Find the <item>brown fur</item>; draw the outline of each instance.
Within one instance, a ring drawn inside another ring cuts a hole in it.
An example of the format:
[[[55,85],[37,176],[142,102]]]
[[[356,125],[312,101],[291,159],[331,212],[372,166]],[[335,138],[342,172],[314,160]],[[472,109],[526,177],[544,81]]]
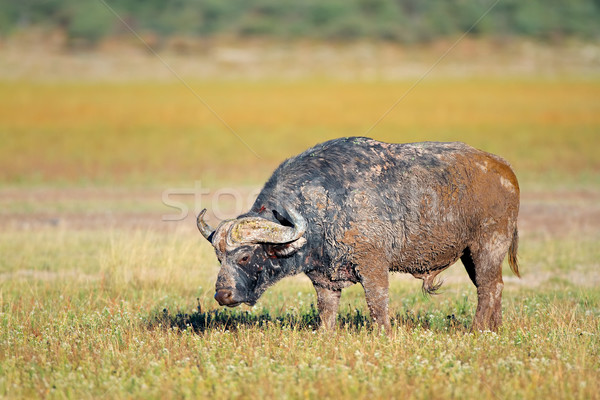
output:
[[[516,254],[518,245],[517,219],[519,188],[516,178],[509,165],[499,157],[471,148],[463,153],[454,154],[448,170],[449,178],[446,184],[430,187],[428,182],[429,170],[416,168],[412,178],[415,191],[422,190],[416,212],[407,215],[401,238],[394,231],[388,231],[389,225],[376,223],[356,224],[345,232],[341,242],[350,248],[352,259],[364,288],[368,306],[375,321],[389,328],[387,289],[388,284],[387,271],[407,272],[423,281],[423,293],[434,294],[443,284],[437,280],[439,274],[461,258],[478,292],[478,305],[473,325],[476,330],[495,330],[501,325],[501,297],[503,285],[501,273],[502,260],[508,252],[510,266],[514,273],[519,276]],[[359,221],[369,220],[367,215],[373,209],[368,196],[357,196]],[[401,251],[390,251],[389,243],[401,243]]]

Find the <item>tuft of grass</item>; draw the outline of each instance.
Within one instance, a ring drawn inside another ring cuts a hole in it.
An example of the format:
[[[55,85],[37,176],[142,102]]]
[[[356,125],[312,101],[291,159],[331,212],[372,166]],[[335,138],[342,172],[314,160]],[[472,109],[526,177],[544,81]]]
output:
[[[248,311],[229,311],[213,310],[209,312],[203,312],[198,298],[198,304],[197,309],[190,313],[180,311],[172,313],[166,308],[161,312],[153,311],[148,319],[148,323],[151,328],[161,327],[168,328],[176,328],[183,331],[190,328],[196,332],[204,332],[208,330],[218,330],[229,331],[252,327],[263,327],[273,324],[280,327],[285,327],[293,329],[316,329],[320,323],[318,312],[312,303],[309,312],[297,314],[289,312],[281,316],[273,316],[268,310],[264,309],[259,313],[251,313]]]

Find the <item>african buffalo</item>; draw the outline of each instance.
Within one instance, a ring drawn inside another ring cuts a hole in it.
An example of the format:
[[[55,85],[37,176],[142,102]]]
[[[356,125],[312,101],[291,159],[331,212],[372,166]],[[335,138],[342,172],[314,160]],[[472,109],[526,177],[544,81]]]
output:
[[[406,144],[389,144],[362,137],[348,137],[325,142],[283,162],[268,180],[249,212],[236,218],[224,221],[214,230],[204,220],[205,209],[198,215],[197,226],[214,247],[221,265],[216,284],[215,298],[220,305],[236,306],[242,303],[253,305],[267,288],[284,277],[305,272],[315,287],[322,328],[334,328],[342,289],[356,283],[363,285],[369,310],[374,321],[390,329],[388,306],[388,271],[405,272],[423,280],[423,291],[434,292],[439,286],[435,277],[460,258],[477,290],[478,302],[473,325],[474,330],[495,330],[501,325],[502,263],[507,254],[511,270],[519,277],[517,260],[519,192],[517,179],[508,162],[499,157],[458,142],[445,143],[429,142]]]

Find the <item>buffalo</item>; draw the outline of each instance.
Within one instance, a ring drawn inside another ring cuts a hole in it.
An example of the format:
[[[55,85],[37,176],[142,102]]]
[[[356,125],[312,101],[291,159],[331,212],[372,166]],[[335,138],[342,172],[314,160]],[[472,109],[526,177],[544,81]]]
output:
[[[221,267],[217,280],[215,298],[220,305],[233,307],[242,303],[254,305],[267,288],[284,277],[302,273],[308,276],[314,285],[322,329],[334,329],[342,289],[356,283],[362,284],[372,320],[390,331],[390,321],[388,308],[389,272],[405,272],[423,280],[423,291],[433,294],[440,286],[436,276],[460,259],[477,290],[477,307],[473,323],[473,330],[497,330],[502,321],[501,302],[503,288],[502,263],[507,254],[511,270],[519,277],[517,258],[518,238],[519,184],[508,162],[497,156],[474,148],[460,142],[428,142],[404,144],[386,143],[363,137],[349,137],[327,141],[283,162],[266,183],[249,211],[234,219],[222,221],[215,230],[204,219],[205,209],[198,215],[197,224],[200,231],[214,248]]]

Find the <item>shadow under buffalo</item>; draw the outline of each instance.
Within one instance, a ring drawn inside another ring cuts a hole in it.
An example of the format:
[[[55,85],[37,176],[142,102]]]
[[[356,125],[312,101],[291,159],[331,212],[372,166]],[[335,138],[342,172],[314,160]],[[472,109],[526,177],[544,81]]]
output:
[[[288,313],[278,316],[273,316],[268,310],[264,310],[260,313],[252,313],[248,311],[226,310],[215,310],[203,312],[199,306],[191,313],[176,312],[172,313],[167,309],[154,313],[149,320],[149,328],[177,328],[182,331],[190,329],[197,333],[209,331],[234,331],[241,328],[258,327],[276,327],[300,330],[318,330],[320,320],[317,310],[312,303],[310,309],[299,313]],[[391,318],[392,326],[402,326],[409,330],[417,328],[441,332],[456,331],[468,332],[471,321],[462,316],[458,318],[453,314],[433,321],[427,313],[413,313],[408,311],[404,313],[399,313]],[[370,316],[357,308],[344,314],[338,314],[337,324],[339,328],[357,331],[364,329],[372,330],[373,326]]]

